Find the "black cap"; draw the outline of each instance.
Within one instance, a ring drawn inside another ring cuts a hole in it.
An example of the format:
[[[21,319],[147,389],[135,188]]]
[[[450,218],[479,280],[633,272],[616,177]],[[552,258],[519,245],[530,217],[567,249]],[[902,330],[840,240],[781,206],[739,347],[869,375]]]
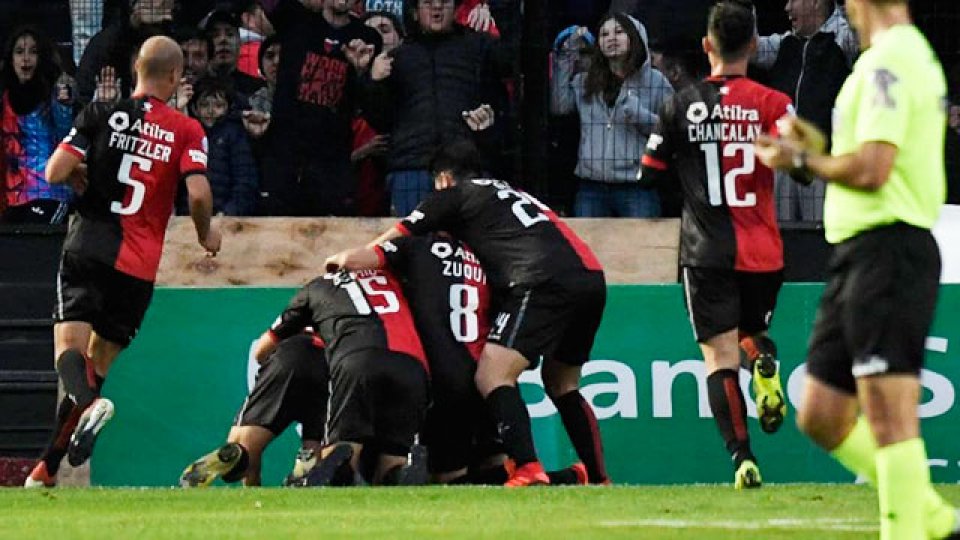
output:
[[[240,28],[240,21],[238,15],[229,5],[218,5],[215,9],[208,13],[200,22],[198,26],[205,32],[209,32],[215,23],[222,22],[226,23],[233,27]]]

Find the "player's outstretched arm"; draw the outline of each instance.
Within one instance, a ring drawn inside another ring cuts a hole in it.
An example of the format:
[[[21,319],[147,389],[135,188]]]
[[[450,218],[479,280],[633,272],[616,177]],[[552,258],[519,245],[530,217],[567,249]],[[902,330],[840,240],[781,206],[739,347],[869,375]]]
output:
[[[367,248],[372,248],[381,244],[388,241],[404,236],[403,232],[396,226],[394,226],[366,245]]]
[[[211,223],[212,209],[212,192],[205,175],[194,174],[187,177],[186,182],[190,213],[194,223],[199,243],[211,256],[215,256],[221,247],[221,236],[219,230],[213,227]]]
[[[383,267],[383,262],[375,248],[368,247],[345,250],[327,258],[325,262],[325,272],[332,273],[344,269],[349,271],[371,269],[377,269]]]
[[[774,138],[766,135],[761,135],[756,143],[757,155],[766,166],[787,171],[802,171],[811,173],[825,180],[852,188],[868,191],[875,191],[881,188],[889,178],[898,150],[896,146],[885,142],[865,142],[854,152],[838,156],[831,156],[816,151],[810,152],[795,141]]]

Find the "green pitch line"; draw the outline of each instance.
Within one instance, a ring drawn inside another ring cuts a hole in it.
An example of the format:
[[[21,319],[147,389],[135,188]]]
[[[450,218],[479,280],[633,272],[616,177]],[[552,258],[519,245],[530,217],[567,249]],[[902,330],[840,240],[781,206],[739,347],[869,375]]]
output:
[[[503,489],[458,487],[335,489],[240,489],[220,488],[186,491],[174,489],[59,489],[46,491],[0,490],[0,538],[88,538],[92,539],[215,538],[419,538],[594,538],[717,539],[769,538],[786,539],[864,539],[877,537],[876,498],[868,487],[847,485],[769,485],[759,490],[739,492],[725,486],[628,487]],[[954,502],[960,500],[959,486],[942,486],[941,491]]]

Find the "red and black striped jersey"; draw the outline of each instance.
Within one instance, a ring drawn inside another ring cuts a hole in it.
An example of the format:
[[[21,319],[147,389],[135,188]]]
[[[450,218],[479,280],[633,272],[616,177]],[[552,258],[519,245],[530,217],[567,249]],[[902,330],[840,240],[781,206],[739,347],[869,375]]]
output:
[[[782,242],[776,220],[774,200],[774,173],[755,156],[754,143],[761,133],[776,133],[776,120],[793,113],[790,97],[743,77],[709,78],[674,95],[664,104],[642,160],[642,174],[645,179],[663,182],[669,170],[679,177],[683,199],[680,264],[685,266],[732,269],[757,272],[774,271],[783,268]]]
[[[172,212],[178,182],[189,175],[206,173],[207,145],[204,130],[197,121],[182,114],[153,97],[137,97],[113,103],[92,103],[78,115],[73,128],[59,147],[87,161],[88,186],[77,202],[78,214],[71,223],[63,249],[109,264],[124,273],[148,281],[155,281],[167,225]]]
[[[476,178],[433,193],[423,200],[417,208],[397,226],[405,234],[418,235],[433,231],[445,231],[462,240],[472,248],[488,273],[491,286],[495,288],[511,287],[517,285],[532,286],[548,282],[566,281],[580,272],[589,271],[602,272],[602,267],[589,247],[548,207],[527,193],[499,180]]]
[[[379,349],[401,353],[414,357],[429,371],[425,355],[409,306],[398,281],[388,270],[369,270],[354,273],[340,272],[315,278],[297,292],[269,331],[277,341],[297,335],[310,325],[323,342],[330,358],[343,357],[359,350]]]
[[[489,334],[489,309],[490,297],[486,275],[475,254],[463,242],[447,237],[433,234],[420,237],[403,237],[383,243],[375,248],[382,263],[400,277],[404,292],[410,303],[416,325],[429,361],[435,372],[441,369],[438,364],[449,361],[454,366],[465,365],[464,359],[477,361]]]

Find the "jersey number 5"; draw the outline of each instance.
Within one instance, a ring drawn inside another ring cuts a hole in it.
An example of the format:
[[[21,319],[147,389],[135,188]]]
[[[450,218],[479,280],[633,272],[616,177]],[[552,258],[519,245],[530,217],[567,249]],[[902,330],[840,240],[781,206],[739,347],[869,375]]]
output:
[[[737,194],[736,183],[738,177],[752,174],[756,167],[756,158],[753,143],[728,143],[723,146],[723,158],[733,158],[739,153],[743,154],[742,166],[730,169],[723,177],[723,184],[721,188],[721,177],[722,171],[718,143],[704,143],[699,146],[705,157],[705,166],[707,177],[709,203],[713,206],[720,206],[724,204],[722,190],[725,191],[727,206],[732,207],[751,207],[756,205],[756,194],[751,192],[745,194],[741,199]]]
[[[110,208],[111,212],[121,215],[132,215],[137,213],[143,205],[146,190],[146,186],[141,182],[131,177],[132,169],[135,164],[138,170],[146,173],[150,171],[152,167],[152,161],[144,158],[128,154],[124,154],[118,173],[118,181],[122,184],[131,186],[133,190],[131,195],[129,204],[124,206],[123,201],[112,201]]]

